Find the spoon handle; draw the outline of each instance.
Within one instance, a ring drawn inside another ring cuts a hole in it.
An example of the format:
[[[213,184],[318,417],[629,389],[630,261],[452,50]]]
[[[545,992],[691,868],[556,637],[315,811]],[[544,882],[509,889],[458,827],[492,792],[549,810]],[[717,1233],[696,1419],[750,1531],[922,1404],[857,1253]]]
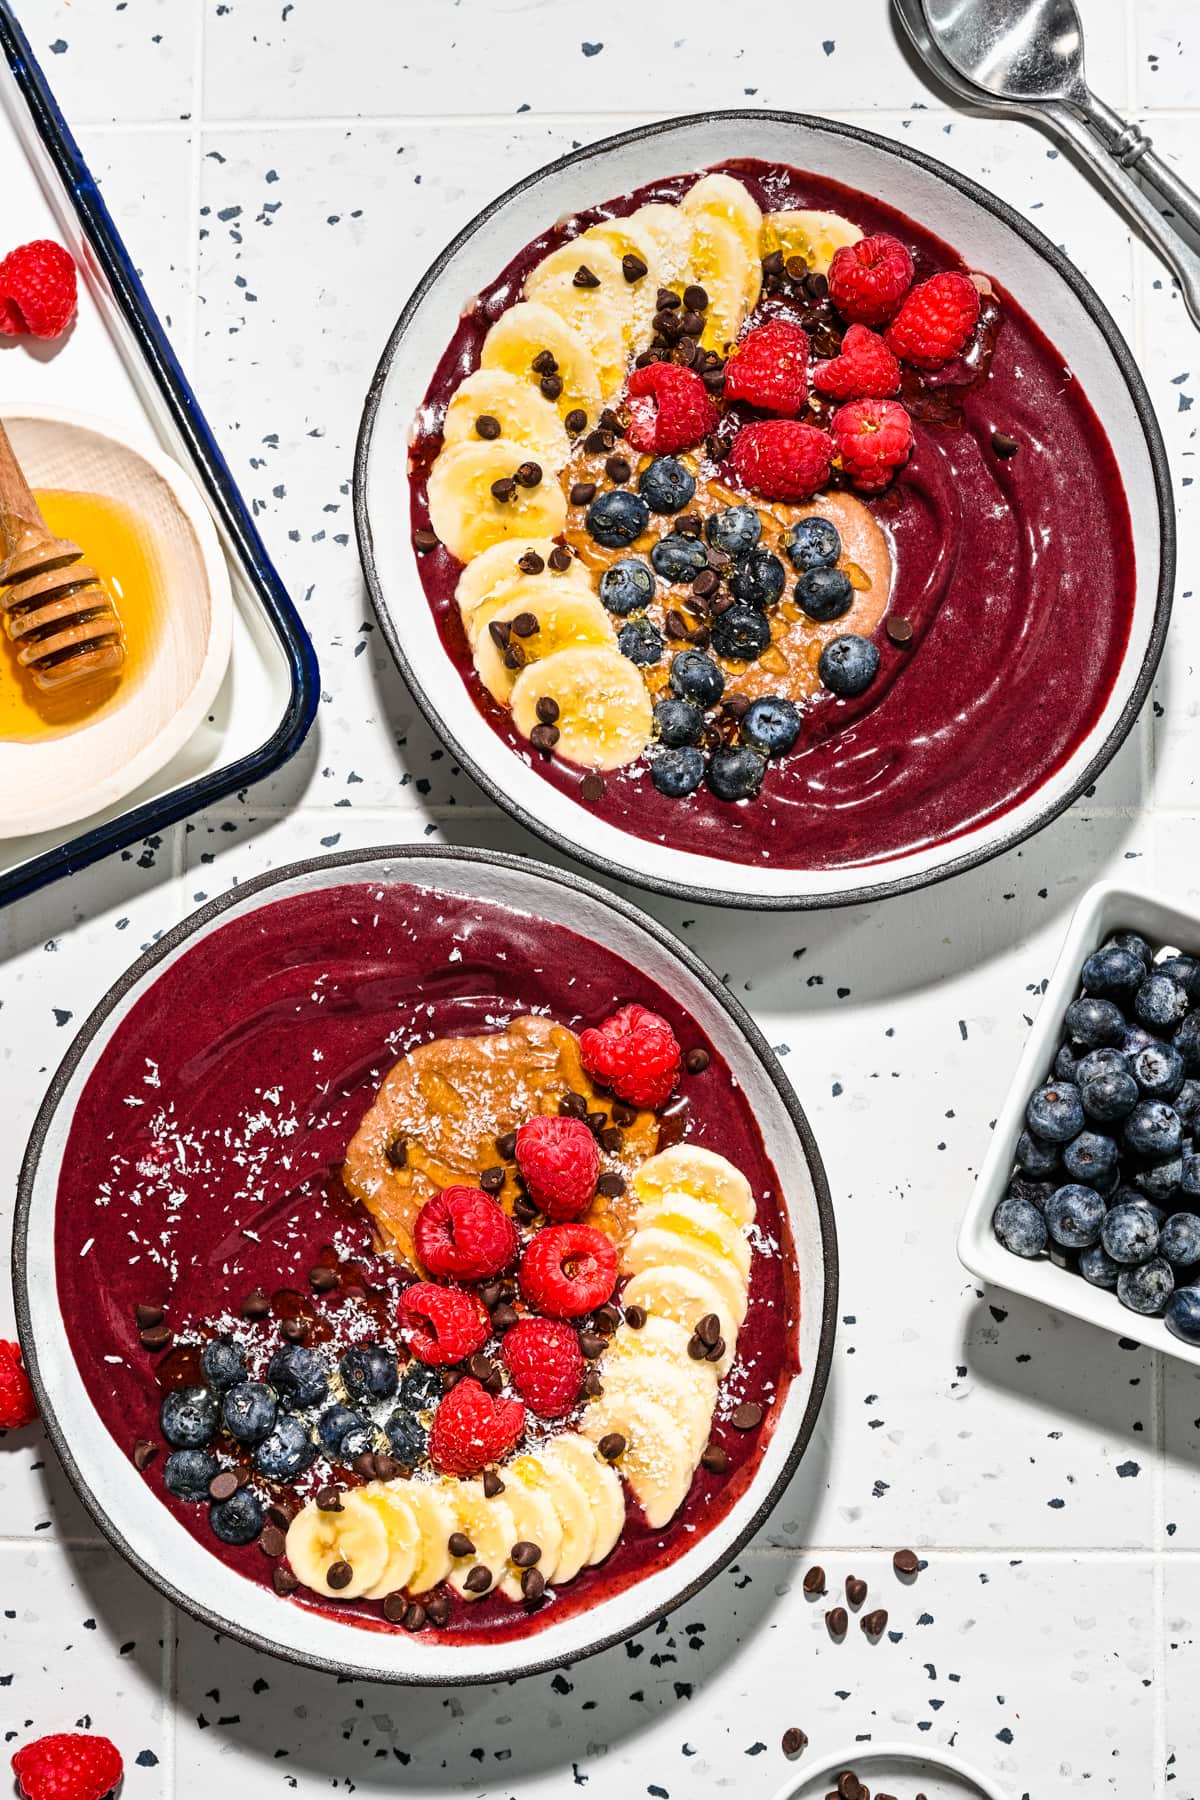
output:
[[[1110,154],[1122,167],[1134,171],[1155,190],[1190,230],[1200,235],[1200,197],[1153,148],[1151,139],[1134,123],[1127,121],[1085,87],[1079,98],[1085,119],[1103,139]]]
[[[1102,149],[1095,134],[1070,107],[1052,102],[1038,110],[1072,146],[1101,182],[1133,218],[1145,236],[1156,248],[1176,277],[1193,322],[1200,327],[1200,258],[1159,210],[1146,192],[1111,151]]]

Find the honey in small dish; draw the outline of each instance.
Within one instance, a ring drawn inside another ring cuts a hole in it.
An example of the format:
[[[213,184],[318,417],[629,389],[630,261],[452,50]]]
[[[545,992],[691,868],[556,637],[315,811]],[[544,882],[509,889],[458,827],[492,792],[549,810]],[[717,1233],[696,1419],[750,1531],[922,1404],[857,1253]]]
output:
[[[15,648],[5,637],[0,640],[0,739],[26,742],[71,732],[92,721],[107,708],[124,685],[137,680],[150,661],[150,653],[160,624],[164,601],[160,571],[154,547],[135,510],[105,495],[58,489],[37,489],[34,494],[52,534],[78,543],[111,598],[121,622],[126,659],[120,668],[50,692],[42,691],[17,661]]]

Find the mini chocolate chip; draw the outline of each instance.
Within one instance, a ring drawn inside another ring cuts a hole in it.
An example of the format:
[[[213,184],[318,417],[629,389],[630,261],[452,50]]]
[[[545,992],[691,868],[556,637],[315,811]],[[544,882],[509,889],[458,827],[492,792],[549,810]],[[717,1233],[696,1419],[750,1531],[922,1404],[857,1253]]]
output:
[[[711,1347],[720,1335],[720,1321],[718,1315],[710,1312],[702,1316],[695,1327],[695,1333],[707,1347]]]
[[[860,1800],[863,1793],[862,1783],[854,1772],[848,1770],[840,1773],[837,1779],[837,1800]]]
[[[491,1194],[501,1190],[505,1180],[505,1172],[502,1166],[495,1165],[483,1170],[479,1178],[480,1185],[484,1192]]]
[[[718,393],[722,391],[725,383],[725,368],[715,369],[707,369],[702,377],[705,387],[711,392]]]
[[[523,573],[534,574],[542,572],[545,567],[544,558],[536,551],[530,548],[518,559],[517,566]]]
[[[616,1155],[621,1152],[624,1140],[623,1134],[619,1128],[610,1125],[600,1131],[599,1140],[602,1147],[606,1152]]]
[[[715,434],[709,434],[705,439],[705,451],[711,461],[718,462],[722,461],[726,453],[725,446],[720,437]],[[724,552],[716,552],[723,560],[719,563],[713,561],[714,552],[710,550],[709,555],[712,566],[726,566],[731,559]]]
[[[517,1568],[526,1569],[532,1567],[540,1561],[542,1551],[539,1545],[530,1541],[522,1540],[513,1545],[510,1554],[511,1560]]]
[[[686,1053],[685,1064],[688,1073],[695,1075],[703,1072],[709,1067],[711,1058],[708,1051],[701,1046],[695,1046]]]
[[[595,1328],[606,1336],[610,1336],[618,1327],[621,1321],[621,1314],[619,1309],[610,1302],[606,1302],[595,1310],[593,1317]]]
[[[694,1332],[687,1342],[687,1354],[691,1360],[700,1361],[707,1359],[709,1346]]]
[[[456,1530],[449,1535],[448,1542],[448,1548],[452,1556],[460,1558],[475,1555],[475,1546],[469,1536],[460,1530]]]
[[[406,1595],[399,1591],[390,1593],[384,1598],[382,1607],[383,1615],[388,1622],[402,1625],[409,1603]]]
[[[407,1137],[400,1135],[389,1143],[385,1152],[387,1160],[391,1166],[398,1169],[404,1167],[407,1162],[408,1146]]]
[[[515,473],[515,481],[524,488],[533,488],[539,485],[543,478],[543,472],[541,466],[535,461],[529,460],[520,464]]]
[[[467,1370],[469,1374],[481,1383],[485,1382],[494,1371],[495,1366],[490,1358],[479,1351],[470,1356],[467,1362]]]
[[[376,1455],[374,1451],[368,1450],[356,1454],[352,1461],[352,1468],[364,1481],[371,1481],[377,1479]]]
[[[838,1637],[844,1636],[848,1628],[848,1615],[845,1608],[838,1606],[827,1611],[825,1616],[828,1629],[833,1636]]]
[[[543,375],[551,375],[558,372],[557,360],[547,348],[538,352],[533,359],[531,366],[536,373]]]
[[[164,1308],[158,1305],[146,1304],[137,1304],[134,1309],[135,1322],[140,1333],[162,1324],[164,1317]]]
[[[538,618],[532,611],[521,611],[511,621],[512,632],[520,639],[525,639],[537,634],[540,628]]]
[[[620,1432],[610,1432],[601,1437],[597,1447],[602,1457],[610,1463],[619,1459],[626,1449],[626,1439]]]
[[[893,1568],[898,1575],[909,1576],[917,1573],[920,1567],[920,1561],[916,1554],[910,1549],[900,1549],[893,1555]]]
[[[447,1596],[434,1594],[425,1603],[425,1609],[429,1622],[437,1626],[444,1626],[448,1621],[451,1615],[451,1605]]]
[[[141,1343],[144,1348],[151,1351],[155,1351],[166,1348],[172,1341],[173,1334],[171,1329],[165,1322],[144,1330],[139,1334]]]
[[[803,282],[809,273],[809,266],[806,259],[798,254],[787,257],[785,264],[786,273],[794,282]]]
[[[565,429],[573,436],[577,435],[585,429],[587,424],[587,414],[582,408],[573,408],[565,415],[564,422]]]
[[[616,1198],[625,1192],[627,1184],[624,1177],[617,1172],[605,1172],[598,1177],[596,1185],[597,1193],[608,1198]]]
[[[606,474],[614,484],[621,485],[629,481],[631,473],[631,466],[628,460],[623,456],[615,454],[608,457],[605,466]]]
[[[697,357],[697,346],[693,338],[685,335],[680,338],[672,353],[672,361],[679,366],[690,367],[696,363]]]
[[[518,1323],[519,1315],[511,1304],[504,1302],[494,1309],[491,1316],[493,1328],[498,1333],[502,1333],[513,1328]]]
[[[763,1416],[763,1407],[755,1402],[743,1402],[733,1412],[730,1421],[735,1428],[741,1431],[755,1430],[761,1423]]]
[[[703,570],[698,574],[692,584],[692,593],[702,598],[709,596],[717,590],[720,580],[718,573],[710,567]]]
[[[722,709],[727,715],[736,720],[740,720],[747,712],[751,703],[749,696],[742,694],[735,693],[727,696],[722,703]]]
[[[144,1472],[159,1453],[159,1446],[150,1440],[144,1439],[138,1439],[133,1446],[132,1455],[132,1461],[138,1472]]]
[[[560,711],[558,703],[550,696],[546,695],[539,698],[535,706],[535,713],[540,722],[547,725],[552,725],[558,720]]]
[[[510,641],[504,650],[503,660],[506,667],[511,670],[518,670],[524,667],[527,660],[525,652],[522,646],[519,642]]]
[[[320,1293],[328,1292],[337,1287],[339,1279],[337,1271],[326,1265],[316,1265],[309,1271],[308,1282],[313,1291]]]
[[[267,1525],[262,1532],[259,1541],[260,1548],[267,1557],[278,1558],[283,1554],[285,1546],[284,1534],[273,1525]]]
[[[597,774],[591,773],[584,777],[580,784],[580,793],[584,801],[590,803],[596,803],[603,797],[605,790],[605,784],[602,778]]]
[[[560,738],[559,728],[554,725],[539,724],[531,729],[529,742],[534,749],[544,756],[551,756]]]
[[[701,286],[695,284],[685,287],[682,298],[684,308],[692,312],[702,313],[706,310],[709,303],[709,298],[705,289]]]
[[[848,1601],[855,1608],[859,1607],[866,1598],[868,1587],[864,1579],[853,1576],[847,1576],[845,1583],[845,1590]]]
[[[208,1492],[212,1500],[219,1502],[227,1500],[238,1491],[238,1483],[236,1471],[226,1469],[213,1476],[208,1485]]]
[[[1010,459],[1018,453],[1020,446],[1017,440],[1005,433],[994,431],[991,438],[991,442],[994,453],[1003,460]]]
[[[885,1609],[879,1608],[863,1616],[860,1622],[863,1631],[867,1636],[876,1637],[881,1636],[887,1626],[888,1614]]]
[[[499,420],[491,415],[484,414],[477,417],[475,424],[475,431],[480,438],[490,441],[497,439],[501,436],[501,426]]]
[[[648,266],[645,261],[633,253],[626,253],[622,258],[622,272],[626,282],[632,284],[644,277],[648,271]]]
[[[279,1595],[284,1596],[294,1593],[300,1585],[298,1577],[289,1569],[281,1565],[274,1568],[272,1572],[272,1584],[275,1590]]]
[[[530,1224],[538,1215],[538,1209],[528,1197],[521,1195],[516,1198],[513,1203],[513,1213],[520,1223]]]
[[[712,1363],[720,1362],[726,1353],[726,1343],[723,1337],[719,1336],[714,1344],[708,1348],[706,1360]]]
[[[782,1738],[781,1745],[784,1754],[790,1758],[800,1755],[807,1746],[809,1741],[808,1737],[802,1728],[793,1726],[784,1731]]]
[[[899,646],[908,645],[912,641],[914,634],[914,629],[911,621],[903,617],[888,617],[885,622],[885,630],[890,641]]]
[[[680,514],[675,518],[674,529],[686,536],[693,537],[698,537],[703,529],[703,519],[698,513]]]
[[[584,1330],[579,1337],[579,1344],[580,1350],[585,1359],[594,1360],[602,1354],[605,1348],[606,1342],[604,1337],[596,1333]]]
[[[647,1310],[638,1305],[631,1305],[625,1309],[624,1320],[631,1330],[642,1330],[647,1322]]]
[[[413,541],[414,547],[419,554],[426,554],[438,547],[440,540],[437,535],[432,529],[420,528],[413,532]]]
[[[340,1490],[331,1485],[319,1489],[315,1497],[319,1510],[330,1512],[338,1512],[343,1511]]]
[[[828,282],[825,274],[815,273],[808,273],[804,279],[804,286],[807,293],[815,300],[821,300],[825,298],[828,292]]]
[[[606,454],[613,449],[614,439],[614,434],[610,431],[603,429],[596,429],[589,434],[584,443],[584,451],[590,454]]]
[[[585,1116],[585,1121],[592,1133],[598,1138],[607,1125],[607,1116],[604,1112],[597,1110],[588,1112]]]
[[[486,1497],[493,1498],[505,1491],[505,1484],[499,1475],[494,1470],[485,1470],[482,1479],[483,1489]]]
[[[281,1497],[270,1504],[267,1509],[266,1518],[281,1531],[285,1533],[299,1510],[299,1503],[294,1501],[289,1497]]]
[[[486,1592],[492,1587],[492,1576],[490,1571],[481,1565],[477,1565],[469,1571],[464,1580],[464,1586],[469,1592],[482,1594]]]
[[[778,275],[783,272],[784,264],[783,252],[777,249],[762,258],[762,266],[764,273]]]
[[[506,1160],[510,1160],[515,1153],[516,1141],[516,1131],[509,1131],[496,1137],[496,1149],[500,1156]]]
[[[730,1460],[724,1449],[714,1442],[710,1442],[706,1447],[701,1456],[701,1464],[708,1471],[717,1474],[724,1474],[729,1470]]]
[[[822,1595],[826,1590],[826,1576],[824,1568],[819,1565],[813,1565],[805,1572],[802,1585],[804,1594],[811,1597]]]
[[[415,1601],[408,1604],[403,1615],[403,1628],[411,1632],[416,1632],[422,1630],[426,1624],[428,1615],[425,1606]]]
[[[405,1466],[392,1456],[383,1452],[375,1454],[375,1479],[382,1482],[389,1482],[398,1478],[401,1468]]]
[[[563,546],[557,546],[550,553],[547,560],[549,568],[555,572],[563,572],[571,567],[574,559],[570,550]]]
[[[687,641],[693,645],[705,649],[711,641],[711,633],[707,627],[697,627],[687,633]]]
[[[619,1100],[613,1100],[611,1107],[611,1114],[615,1123],[621,1126],[629,1126],[635,1123],[638,1115],[637,1109]]]
[[[289,1342],[296,1344],[303,1342],[308,1336],[311,1328],[310,1321],[302,1317],[293,1317],[284,1320],[281,1326],[281,1335]]]
[[[586,264],[581,264],[576,270],[572,278],[573,285],[578,288],[592,289],[597,288],[601,285],[600,280]]]
[[[546,1584],[544,1575],[536,1567],[529,1567],[523,1571],[520,1584],[523,1596],[528,1601],[536,1601],[541,1599],[544,1593]]]
[[[347,1587],[353,1579],[353,1569],[351,1564],[343,1559],[339,1559],[330,1565],[326,1572],[326,1584],[335,1591],[339,1591]]]
[[[664,624],[667,637],[677,642],[687,638],[690,629],[684,616],[676,609],[670,609],[666,614]]]
[[[561,396],[563,389],[563,380],[558,374],[548,374],[541,377],[539,384],[539,388],[542,394],[547,400],[555,401]]]
[[[656,296],[656,308],[660,311],[670,311],[681,307],[681,298],[668,288],[659,287]]]
[[[500,1281],[491,1281],[477,1288],[478,1296],[482,1303],[489,1311],[500,1302],[503,1291]]]
[[[582,1119],[587,1116],[588,1108],[586,1097],[573,1090],[568,1090],[561,1099],[559,1107],[561,1115]]]
[[[603,1392],[603,1388],[599,1373],[595,1366],[589,1366],[586,1371],[583,1384],[583,1394],[589,1398],[599,1398]]]
[[[597,491],[597,483],[589,481],[575,483],[571,486],[569,494],[570,504],[578,507],[588,506],[594,498]]]
[[[516,482],[511,476],[498,479],[491,484],[490,490],[494,498],[501,503],[506,503],[512,500],[516,492]]]

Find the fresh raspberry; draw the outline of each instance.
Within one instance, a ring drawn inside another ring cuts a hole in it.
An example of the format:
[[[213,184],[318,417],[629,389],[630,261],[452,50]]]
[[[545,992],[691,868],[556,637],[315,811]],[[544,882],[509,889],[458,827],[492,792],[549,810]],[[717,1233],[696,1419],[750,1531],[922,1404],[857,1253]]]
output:
[[[902,373],[900,364],[880,336],[862,324],[850,324],[844,336],[840,353],[836,358],[816,363],[812,374],[813,385],[820,391],[842,401],[867,397],[890,397],[899,391]]]
[[[66,328],[76,310],[77,288],[75,264],[68,252],[53,240],[35,240],[10,251],[0,263],[0,333],[7,335],[30,334],[41,339],[57,338]]]
[[[594,1196],[600,1161],[598,1147],[590,1128],[580,1119],[540,1114],[524,1123],[517,1132],[515,1158],[531,1198],[553,1220],[573,1219],[584,1213]]]
[[[621,1008],[598,1027],[585,1029],[580,1036],[580,1058],[589,1074],[612,1089],[618,1098],[637,1107],[656,1108],[664,1104],[673,1090],[680,1068],[680,1047],[669,1024],[661,1016],[635,1003]]]
[[[59,1733],[46,1736],[22,1747],[10,1758],[20,1792],[28,1800],[99,1800],[110,1794],[122,1777],[123,1760],[115,1745],[103,1736],[81,1733]]]
[[[429,1437],[429,1455],[434,1465],[445,1474],[470,1476],[504,1457],[519,1441],[525,1429],[525,1407],[518,1399],[491,1396],[475,1378],[465,1378],[455,1384],[438,1405]]]
[[[887,344],[895,355],[919,368],[933,371],[951,360],[963,349],[979,318],[981,298],[974,284],[965,274],[947,271],[935,275],[911,290],[885,335]]]
[[[896,470],[908,460],[913,444],[913,432],[910,418],[903,406],[894,400],[865,398],[851,402],[837,409],[832,418],[831,427],[844,470],[856,487],[867,492],[878,491],[887,485]]]
[[[726,365],[725,396],[777,414],[796,415],[804,406],[808,397],[808,365],[809,345],[806,333],[797,325],[785,319],[773,319],[750,331],[730,355]]]
[[[542,1418],[558,1418],[569,1412],[578,1397],[585,1372],[585,1366],[576,1331],[562,1320],[527,1317],[504,1335],[501,1356],[516,1389],[531,1410]]]
[[[399,1304],[400,1325],[409,1331],[412,1353],[424,1364],[443,1366],[458,1362],[480,1350],[491,1334],[491,1318],[478,1297],[462,1289],[421,1282],[408,1287],[401,1296]]]
[[[519,1271],[520,1289],[530,1307],[550,1317],[563,1319],[581,1316],[605,1302],[613,1293],[617,1276],[617,1258],[614,1244],[604,1233],[579,1223],[547,1226],[536,1233],[526,1249]]]
[[[435,1195],[420,1208],[413,1227],[417,1257],[429,1275],[453,1277],[462,1281],[483,1280],[504,1270],[514,1258],[518,1242],[515,1226],[497,1202],[480,1189],[466,1186],[452,1186]]]
[[[0,1430],[13,1430],[32,1423],[38,1417],[36,1404],[28,1378],[23,1366],[20,1346],[14,1342],[0,1340]]]
[[[700,376],[685,366],[668,363],[655,363],[634,370],[628,384],[630,422],[627,431],[628,440],[638,451],[654,455],[674,453],[696,445],[717,426],[718,414]]]
[[[809,498],[828,481],[833,445],[828,436],[813,426],[789,420],[757,420],[744,427],[735,439],[730,460],[739,479],[748,490],[770,499],[799,501]]]
[[[828,273],[829,296],[846,319],[866,324],[881,324],[892,318],[911,284],[914,272],[912,258],[905,246],[892,235],[881,233],[840,248],[835,252]]]

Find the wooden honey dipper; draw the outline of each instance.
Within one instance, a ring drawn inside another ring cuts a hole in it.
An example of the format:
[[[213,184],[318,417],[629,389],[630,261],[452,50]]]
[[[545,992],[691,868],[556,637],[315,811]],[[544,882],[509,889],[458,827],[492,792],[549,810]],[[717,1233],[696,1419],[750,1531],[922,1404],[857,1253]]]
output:
[[[17,660],[41,690],[50,691],[119,669],[126,658],[121,623],[111,598],[95,569],[83,562],[84,551],[71,540],[54,538],[24,477],[7,434],[0,423],[0,609],[7,634],[17,648]]]

